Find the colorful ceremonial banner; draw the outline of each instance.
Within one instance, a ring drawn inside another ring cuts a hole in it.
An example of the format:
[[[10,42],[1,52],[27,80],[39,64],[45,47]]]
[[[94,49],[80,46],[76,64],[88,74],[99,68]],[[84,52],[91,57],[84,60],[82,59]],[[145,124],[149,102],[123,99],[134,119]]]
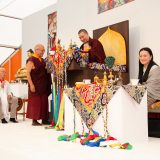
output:
[[[103,110],[106,106],[112,97],[115,92],[115,87],[109,86],[108,87],[104,89],[104,87],[103,85],[99,85],[94,84],[90,85],[85,85],[80,87],[76,87],[72,89],[72,91],[67,92],[67,94],[70,99],[73,103],[74,106],[79,113],[84,122],[88,128],[88,129],[92,128],[92,127],[101,113],[103,112]]]
[[[98,0],[98,13],[101,13],[114,8],[117,7],[118,7],[132,1],[135,1],[133,0]]]
[[[76,87],[72,89],[66,89],[67,96],[69,97],[71,101],[83,120],[83,121],[90,130],[94,124],[99,116],[103,111],[104,108],[108,106],[107,105],[112,98],[113,96],[119,88],[118,86],[107,86],[105,89],[103,85],[99,85],[94,84],[90,85],[85,85],[78,88]],[[146,87],[144,86],[139,86],[125,85],[123,86],[122,86],[127,93],[138,103],[140,104],[141,101],[145,93],[146,89]]]
[[[48,53],[53,50],[55,50],[55,47],[56,43],[55,45],[56,41],[57,29],[57,12],[53,12],[53,13],[48,15]]]
[[[134,147],[129,143],[128,142],[123,144],[114,137],[112,137],[109,133],[107,129],[107,116],[106,118],[106,122],[104,121],[106,129],[107,134],[103,136],[99,134],[99,133],[92,129],[92,127],[94,123],[98,117],[102,112],[102,111],[107,105],[112,98],[113,96],[120,87],[121,86],[104,86],[101,84],[90,84],[92,85],[80,84],[82,85],[77,85],[73,88],[69,88],[65,89],[65,91],[67,95],[70,99],[76,109],[79,113],[84,122],[90,131],[87,133],[83,131],[81,135],[79,132],[75,132],[75,125],[74,128],[74,134],[70,135],[65,134],[58,137],[58,141],[70,141],[75,142],[80,141],[81,144],[84,145],[91,147],[107,147],[117,149],[123,149],[130,150]],[[125,85],[127,86],[122,86],[127,93],[138,103],[140,103],[142,99],[146,90],[146,86],[137,86]],[[76,117],[74,115],[74,119],[73,122],[76,126],[75,121]],[[106,114],[110,114],[112,113],[108,113]]]

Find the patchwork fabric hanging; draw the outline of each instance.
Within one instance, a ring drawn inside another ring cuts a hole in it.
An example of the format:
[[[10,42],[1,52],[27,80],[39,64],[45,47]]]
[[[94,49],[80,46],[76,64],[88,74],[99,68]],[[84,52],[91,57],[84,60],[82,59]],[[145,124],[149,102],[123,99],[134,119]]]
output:
[[[103,85],[97,84],[93,84],[91,85],[85,85],[78,87],[73,88],[72,91],[69,92],[68,96],[71,100],[72,101],[74,106],[79,113],[82,119],[88,128],[88,129],[92,128],[92,127],[101,113],[102,113],[104,108],[105,108],[115,92],[115,87],[113,86],[109,86],[105,88]],[[104,90],[104,89],[105,89],[105,93]]]

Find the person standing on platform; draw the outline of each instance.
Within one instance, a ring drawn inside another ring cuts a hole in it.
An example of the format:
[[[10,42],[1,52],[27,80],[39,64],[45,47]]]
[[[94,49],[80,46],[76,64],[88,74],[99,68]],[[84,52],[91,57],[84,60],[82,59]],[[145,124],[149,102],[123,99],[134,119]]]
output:
[[[28,87],[28,104],[27,113],[26,117],[32,119],[32,125],[35,126],[39,126],[43,124],[50,124],[49,120],[48,101],[48,96],[50,95],[51,91],[51,76],[47,71],[45,67],[46,67],[46,65],[43,58],[42,58],[44,54],[45,50],[44,46],[41,44],[37,44],[34,48],[34,54],[30,57],[27,59],[26,66],[27,71]],[[38,120],[42,120],[42,124],[38,122]]]
[[[14,123],[16,123],[19,121],[16,121],[16,112],[18,105],[18,98],[13,96],[10,90],[10,86],[9,82],[5,80],[6,75],[6,71],[5,68],[1,67],[0,68],[0,118],[2,123],[8,123],[9,120]],[[9,111],[9,105],[10,107],[10,114]]]
[[[104,61],[106,57],[103,46],[99,40],[90,38],[89,34],[88,34],[87,30],[83,29],[81,29],[80,31],[79,29],[78,35],[81,41],[82,43],[83,41],[83,43],[80,48],[82,51],[83,53],[85,43],[88,43],[90,47],[89,51],[86,53],[89,53],[89,63],[97,62],[98,63],[104,63]],[[85,50],[84,52],[86,52]]]

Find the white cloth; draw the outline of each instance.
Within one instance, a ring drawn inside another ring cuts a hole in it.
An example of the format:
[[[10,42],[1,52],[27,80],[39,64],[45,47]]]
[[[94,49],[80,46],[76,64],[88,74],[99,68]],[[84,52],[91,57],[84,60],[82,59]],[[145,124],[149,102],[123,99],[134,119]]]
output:
[[[5,80],[4,87],[3,89],[1,86],[1,81],[0,84],[0,119],[5,118],[8,122],[10,118],[9,108],[8,97],[7,99],[8,95],[11,95],[10,89],[9,82]]]

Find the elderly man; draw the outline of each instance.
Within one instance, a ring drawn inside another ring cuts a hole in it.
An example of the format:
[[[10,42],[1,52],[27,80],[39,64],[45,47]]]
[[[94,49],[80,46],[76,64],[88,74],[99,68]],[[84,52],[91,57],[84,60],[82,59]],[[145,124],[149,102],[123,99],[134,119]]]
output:
[[[5,68],[1,67],[0,68],[0,118],[2,123],[8,123],[9,120],[15,123],[17,123],[16,118],[15,120],[16,115],[16,111],[18,106],[18,98],[13,96],[12,95],[10,91],[9,84],[9,82],[5,80],[6,75],[6,71]],[[9,111],[9,103],[10,105],[10,114]]]
[[[51,78],[50,74],[48,74],[46,69],[45,66],[46,66],[44,61],[42,57],[43,57],[45,50],[43,45],[41,44],[37,44],[34,48],[34,54],[30,57],[27,60],[26,68],[27,70],[27,76],[29,88],[28,95],[28,104],[27,113],[26,117],[32,119],[32,124],[33,126],[37,126],[42,125],[36,120],[42,120],[42,124],[51,124],[50,123],[48,120],[49,118],[48,105],[48,97],[51,92]]]
[[[83,43],[80,48],[80,50],[81,48],[83,53],[84,47],[86,43],[88,43],[90,47],[90,50],[86,52],[88,52],[89,54],[89,61],[90,63],[95,62],[100,63],[104,63],[105,57],[106,57],[105,54],[104,49],[101,43],[96,39],[92,39],[90,38],[88,33],[85,29],[81,29],[80,31],[79,29],[78,35],[81,41],[82,43],[83,41]],[[84,51],[85,52],[87,51]]]

